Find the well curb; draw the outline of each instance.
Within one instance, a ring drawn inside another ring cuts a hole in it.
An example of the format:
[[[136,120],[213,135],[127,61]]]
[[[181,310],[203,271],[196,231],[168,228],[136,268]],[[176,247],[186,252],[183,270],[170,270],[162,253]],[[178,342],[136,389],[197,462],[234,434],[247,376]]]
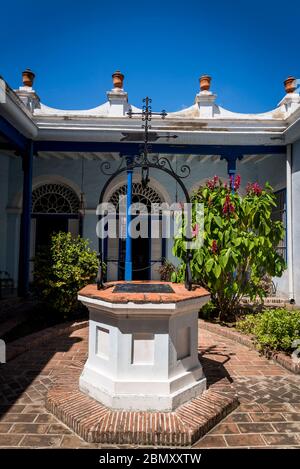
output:
[[[177,447],[190,446],[201,438],[239,405],[237,395],[225,395],[212,389],[207,391],[171,412],[132,411],[112,410],[91,398],[79,390],[77,373],[73,371],[73,377],[69,376],[69,383],[56,385],[49,391],[46,400],[46,408],[73,431],[87,442],[107,444]],[[66,375],[63,380],[66,383]]]

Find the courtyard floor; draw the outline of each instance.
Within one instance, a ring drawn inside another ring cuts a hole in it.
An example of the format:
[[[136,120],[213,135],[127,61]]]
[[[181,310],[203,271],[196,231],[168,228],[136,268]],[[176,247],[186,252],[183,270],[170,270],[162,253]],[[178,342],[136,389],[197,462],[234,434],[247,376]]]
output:
[[[201,360],[209,385],[225,393],[236,392],[239,398],[240,406],[193,446],[197,448],[300,448],[300,376],[296,376],[244,346],[207,331],[199,330],[199,337]],[[88,328],[83,328],[45,343],[17,357],[5,365],[1,365],[0,386],[0,447],[59,448],[108,448],[108,445],[88,444],[70,430],[46,410],[44,404],[47,391],[71,367],[77,371],[82,368],[87,356],[87,346]]]

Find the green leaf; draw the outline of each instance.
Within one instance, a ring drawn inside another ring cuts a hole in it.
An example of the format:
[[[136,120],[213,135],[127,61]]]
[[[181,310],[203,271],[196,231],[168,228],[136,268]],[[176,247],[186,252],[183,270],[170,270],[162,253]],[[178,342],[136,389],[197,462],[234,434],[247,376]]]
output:
[[[218,278],[219,278],[221,274],[221,266],[219,264],[215,264],[213,271],[217,279]]]
[[[208,259],[205,265],[206,271],[209,273],[211,270],[214,264],[214,260],[212,259]]]
[[[221,217],[217,215],[217,216],[214,217],[214,219],[217,225],[221,228],[222,228],[222,221]]]
[[[171,277],[171,282],[175,283],[177,280],[177,276],[176,272],[172,272]]]

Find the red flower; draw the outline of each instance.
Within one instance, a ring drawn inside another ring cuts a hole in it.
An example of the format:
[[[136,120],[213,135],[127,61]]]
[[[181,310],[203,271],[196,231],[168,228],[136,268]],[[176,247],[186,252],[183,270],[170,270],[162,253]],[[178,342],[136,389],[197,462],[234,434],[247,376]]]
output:
[[[213,240],[212,243],[212,247],[211,247],[213,254],[216,254],[218,251],[217,241],[215,240]]]
[[[209,189],[211,190],[215,189],[216,186],[219,180],[219,177],[215,175],[212,180],[208,180],[206,184]]]
[[[192,235],[193,237],[197,237],[199,232],[199,225],[197,224],[195,224],[192,230]]]
[[[234,189],[236,192],[239,189],[241,181],[241,177],[240,175],[236,175],[236,176],[231,175],[230,178],[230,187]]]
[[[247,194],[249,195],[253,195],[260,196],[262,194],[262,190],[261,186],[257,183],[248,183],[246,189]]]
[[[234,185],[234,189],[235,191],[239,189],[241,181],[241,176],[239,175],[238,174],[235,178]]]
[[[231,202],[229,193],[228,195],[227,193],[226,198],[223,207],[222,212],[223,210],[223,214],[229,214],[234,212],[235,210],[235,208],[233,204]]]

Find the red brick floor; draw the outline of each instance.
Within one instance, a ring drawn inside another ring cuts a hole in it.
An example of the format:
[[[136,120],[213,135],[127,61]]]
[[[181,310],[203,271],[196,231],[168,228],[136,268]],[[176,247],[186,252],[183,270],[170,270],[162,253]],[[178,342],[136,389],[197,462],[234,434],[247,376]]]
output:
[[[238,395],[241,405],[232,413],[193,446],[195,447],[224,448],[270,447],[271,448],[300,447],[300,377],[293,374],[259,356],[256,351],[249,350],[244,346],[207,331],[200,331],[199,341],[200,345],[201,359],[209,385],[225,393],[232,393],[233,388]],[[78,371],[83,365],[87,357],[87,328],[75,331],[69,336],[61,336],[17,357],[5,365],[1,365],[0,386],[0,447],[61,447],[65,448],[102,447],[86,443],[45,410],[44,404],[47,391],[57,379],[61,380],[66,369],[73,368]]]

